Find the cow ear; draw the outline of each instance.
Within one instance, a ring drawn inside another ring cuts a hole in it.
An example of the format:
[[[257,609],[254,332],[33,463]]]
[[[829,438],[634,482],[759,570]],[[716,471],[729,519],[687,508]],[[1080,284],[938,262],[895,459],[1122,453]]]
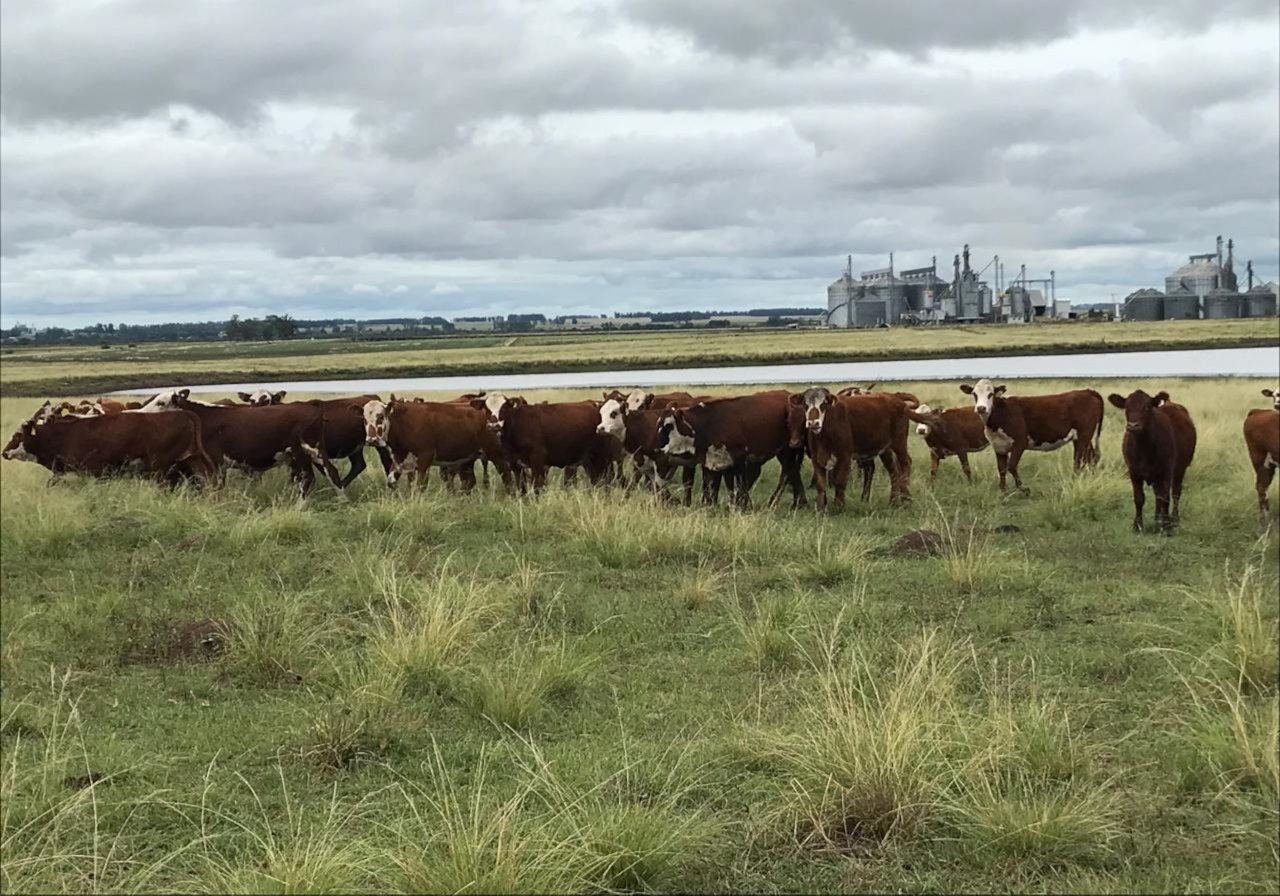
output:
[[[1158,407],[1169,401],[1170,397],[1167,391],[1160,391],[1153,399],[1153,404]]]
[[[518,407],[527,406],[528,402],[523,396],[516,396],[516,397],[509,399],[509,401],[513,407]]]
[[[281,390],[273,394],[273,401],[276,403],[282,403],[287,392],[286,390]]]
[[[823,406],[825,407],[834,404],[836,397],[828,391],[825,394],[823,401]]]
[[[1120,409],[1124,409],[1126,405],[1126,399],[1122,396],[1116,393],[1111,393],[1108,398],[1111,404]]]
[[[391,392],[388,399],[388,405],[397,401],[396,396]]]
[[[1006,390],[1006,385],[1002,384],[1001,385],[995,386],[993,391],[993,395],[998,396],[1004,394]]]
[[[180,390],[176,393],[178,398],[182,400],[188,400],[190,393],[190,388],[185,388]]]
[[[364,411],[364,406],[360,404],[353,404],[348,405],[350,411],[359,416],[363,417]]]
[[[968,384],[961,384],[959,388],[963,393],[972,395],[973,391],[973,387]]]
[[[803,393],[792,393],[789,397],[789,405],[796,407],[803,407],[804,399]]]
[[[648,393],[645,398],[640,407],[641,410],[646,410],[650,409],[656,397],[652,393]]]
[[[486,403],[484,399],[478,397],[470,400],[468,403],[472,408],[479,410],[486,410]]]
[[[250,393],[244,392],[238,392],[237,394],[239,399],[245,403],[249,403],[252,397]]]
[[[1262,389],[1261,394],[1268,397],[1274,397],[1275,393],[1272,389]]]
[[[386,412],[389,417],[400,412],[403,408],[403,402],[391,401],[386,406]]]

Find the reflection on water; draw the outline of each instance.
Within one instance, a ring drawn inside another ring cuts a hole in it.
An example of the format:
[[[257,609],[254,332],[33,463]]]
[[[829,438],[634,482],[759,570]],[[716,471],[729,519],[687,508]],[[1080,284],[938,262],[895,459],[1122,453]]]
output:
[[[849,383],[902,380],[971,380],[985,376],[993,378],[1104,378],[1233,376],[1280,377],[1280,348],[1264,347],[997,357],[855,362],[614,371],[301,381],[262,382],[190,386],[193,392],[232,392],[264,387],[300,392],[348,392],[433,391],[456,392],[553,388],[689,385],[739,385],[769,383]]]

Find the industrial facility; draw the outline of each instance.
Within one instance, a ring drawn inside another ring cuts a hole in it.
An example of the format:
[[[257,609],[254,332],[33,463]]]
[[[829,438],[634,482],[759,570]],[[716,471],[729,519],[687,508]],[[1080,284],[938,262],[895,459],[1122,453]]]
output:
[[[1056,273],[1042,279],[1028,279],[1024,264],[1012,283],[1005,287],[1003,265],[995,255],[981,270],[971,267],[970,250],[967,243],[953,261],[953,274],[950,280],[939,278],[936,256],[930,266],[895,272],[892,252],[886,268],[863,271],[856,280],[853,275],[851,255],[843,275],[828,287],[826,323],[832,327],[867,327],[915,324],[1002,322],[1021,323],[1044,317],[1067,316],[1071,303],[1056,301]],[[990,279],[982,279],[990,271]]]
[[[1238,278],[1234,268],[1234,240],[1227,239],[1225,257],[1223,238],[1218,236],[1215,252],[1189,256],[1188,262],[1165,277],[1165,291],[1149,288],[1138,290],[1126,297],[1123,308],[1123,319],[1133,321],[1181,320],[1276,317],[1278,304],[1277,283],[1255,284],[1251,260],[1246,265],[1247,284],[1245,292],[1240,292]]]

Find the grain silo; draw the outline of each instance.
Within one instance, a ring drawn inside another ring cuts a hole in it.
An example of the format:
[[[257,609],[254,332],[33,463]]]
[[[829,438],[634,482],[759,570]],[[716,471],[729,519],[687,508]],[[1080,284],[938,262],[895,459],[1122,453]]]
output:
[[[1184,289],[1180,289],[1168,293],[1164,298],[1162,320],[1199,320],[1201,300],[1194,292]]]
[[[1252,318],[1276,317],[1278,304],[1275,284],[1265,285],[1260,284],[1252,288],[1241,297],[1243,315]]]
[[[1241,294],[1232,290],[1218,288],[1210,291],[1203,299],[1204,319],[1223,319],[1238,318],[1242,316],[1242,298]]]
[[[1163,320],[1163,316],[1165,297],[1159,290],[1147,288],[1137,290],[1126,297],[1123,306],[1123,319],[1127,321],[1143,321],[1147,322]]]

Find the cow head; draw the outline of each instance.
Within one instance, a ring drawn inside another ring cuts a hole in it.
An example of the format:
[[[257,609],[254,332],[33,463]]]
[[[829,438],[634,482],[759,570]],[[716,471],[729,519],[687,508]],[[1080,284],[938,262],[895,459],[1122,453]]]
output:
[[[672,403],[658,421],[658,441],[660,450],[669,455],[692,455],[696,453],[696,444],[695,433],[683,410],[678,408]]]
[[[474,408],[485,411],[489,429],[496,434],[501,434],[512,409],[528,404],[524,398],[518,396],[509,398],[500,392],[492,392],[483,396],[472,399],[469,404]]]
[[[181,403],[186,401],[190,394],[190,390],[185,388],[176,390],[165,390],[154,396],[141,407],[137,412],[151,413],[171,411],[180,409]]]
[[[1273,402],[1273,408],[1278,411],[1280,411],[1280,387],[1274,390],[1270,389],[1264,389],[1260,391],[1262,395],[1272,398]]]
[[[789,399],[791,417],[798,411],[802,416],[805,431],[817,435],[821,434],[826,412],[836,400],[835,396],[824,387],[812,387],[804,392],[792,394]],[[793,447],[799,447],[793,434]]]
[[[625,401],[627,410],[631,412],[636,412],[649,409],[652,405],[655,397],[653,393],[640,389],[636,389],[627,395]]]
[[[975,410],[984,421],[987,419],[994,407],[996,400],[1006,392],[1006,385],[994,385],[989,379],[983,378],[971,386],[963,383],[960,387],[962,392],[973,396],[975,403]]]
[[[624,401],[617,398],[607,398],[600,407],[600,422],[597,427],[597,433],[605,435],[611,435],[620,440],[625,440],[625,419],[628,409]]]
[[[378,447],[386,447],[390,424],[390,419],[395,406],[395,399],[393,394],[390,403],[385,403],[377,399],[371,400],[363,404],[352,404],[350,407],[352,411],[361,415],[364,422],[366,443]]]
[[[23,422],[0,453],[0,457],[7,460],[16,460],[37,461],[36,457],[32,452],[32,441],[36,438],[37,428],[53,418],[56,414],[57,409],[49,401],[45,401],[43,405],[27,420]]]
[[[842,397],[863,395],[871,393],[878,383],[872,382],[865,386],[850,386],[840,390],[837,394]]]
[[[936,412],[927,404],[922,404],[917,407],[915,411],[918,417],[928,417],[928,422],[921,421],[917,421],[916,428],[917,434],[923,438],[927,438],[932,430],[937,424],[942,413]]]
[[[605,402],[612,400],[617,401],[621,403],[626,401],[627,394],[617,389],[615,389],[601,393]]]
[[[288,390],[281,390],[274,393],[264,389],[257,389],[251,393],[247,392],[239,392],[238,395],[241,401],[250,406],[264,406],[282,403]]]
[[[1112,392],[1108,399],[1112,405],[1125,410],[1126,432],[1142,433],[1149,425],[1153,411],[1169,400],[1168,392],[1162,391],[1151,397],[1142,390],[1138,390],[1125,397]]]

